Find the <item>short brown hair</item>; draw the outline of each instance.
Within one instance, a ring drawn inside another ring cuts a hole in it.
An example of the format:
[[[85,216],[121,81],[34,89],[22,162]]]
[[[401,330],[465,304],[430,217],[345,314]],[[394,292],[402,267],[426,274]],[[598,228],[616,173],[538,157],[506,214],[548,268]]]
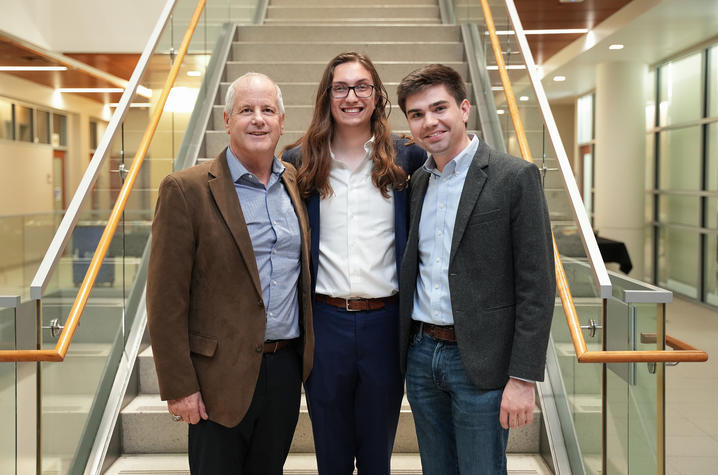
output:
[[[465,83],[460,74],[453,68],[440,64],[430,64],[412,72],[402,79],[397,89],[398,99],[398,103],[402,111],[406,114],[405,106],[407,97],[429,87],[437,85],[444,85],[449,93],[453,96],[459,106],[463,100],[467,99],[467,93]]]

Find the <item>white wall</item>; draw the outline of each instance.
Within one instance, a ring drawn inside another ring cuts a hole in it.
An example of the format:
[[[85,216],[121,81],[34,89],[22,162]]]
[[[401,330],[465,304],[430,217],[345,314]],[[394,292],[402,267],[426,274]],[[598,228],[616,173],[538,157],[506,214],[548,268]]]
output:
[[[109,120],[101,103],[71,94],[62,95],[54,93],[53,89],[0,72],[0,96],[32,105],[64,112],[68,115],[68,155],[66,159],[66,189],[68,204],[89,162],[89,122],[91,118]],[[42,191],[32,192],[24,196],[22,201],[17,200],[12,190],[17,186],[27,186],[32,189],[28,184],[44,180],[45,169],[41,162],[40,155],[48,157],[49,172],[52,173],[52,148],[47,146],[0,140],[0,215],[34,212],[48,212],[53,209],[52,194],[52,184],[48,185],[50,190],[49,201],[46,201]],[[26,162],[25,155],[32,156],[32,163],[37,166],[35,175],[28,176],[30,169],[22,168]],[[17,174],[13,172],[15,166],[20,167]]]
[[[164,5],[167,0],[124,0],[120,2],[108,0],[0,0],[0,29],[50,50],[61,52],[84,52],[129,53],[142,51]]]
[[[52,147],[48,145],[42,145],[4,140],[0,140],[0,215],[41,213],[51,211],[53,206],[52,155]]]

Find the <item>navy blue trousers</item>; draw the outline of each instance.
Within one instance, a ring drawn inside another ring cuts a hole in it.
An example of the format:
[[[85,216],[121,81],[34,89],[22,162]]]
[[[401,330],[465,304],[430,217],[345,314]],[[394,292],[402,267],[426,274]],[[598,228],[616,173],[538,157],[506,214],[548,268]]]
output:
[[[315,337],[314,366],[305,385],[315,444],[319,473],[325,475],[348,475],[353,472],[355,459],[359,475],[389,475],[391,454],[397,427],[403,392],[403,383],[398,360],[398,305],[392,304],[375,311],[350,312],[316,301],[313,310]]]

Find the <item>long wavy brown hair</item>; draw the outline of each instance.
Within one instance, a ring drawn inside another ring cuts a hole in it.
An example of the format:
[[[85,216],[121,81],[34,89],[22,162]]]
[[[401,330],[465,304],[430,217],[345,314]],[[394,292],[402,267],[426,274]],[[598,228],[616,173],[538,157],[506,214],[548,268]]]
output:
[[[370,119],[371,131],[374,137],[372,181],[386,199],[389,195],[389,189],[400,189],[405,185],[407,177],[402,168],[395,163],[395,155],[387,113],[388,95],[372,62],[366,55],[356,52],[347,52],[338,55],[330,61],[325,69],[317,91],[312,121],[306,133],[295,143],[285,147],[284,151],[301,144],[301,157],[298,164],[297,184],[303,197],[307,198],[316,190],[323,199],[334,193],[329,182],[329,175],[331,166],[330,145],[333,138],[335,122],[330,109],[331,99],[329,90],[332,84],[334,71],[338,65],[349,62],[359,62],[371,75],[377,100],[375,109]]]

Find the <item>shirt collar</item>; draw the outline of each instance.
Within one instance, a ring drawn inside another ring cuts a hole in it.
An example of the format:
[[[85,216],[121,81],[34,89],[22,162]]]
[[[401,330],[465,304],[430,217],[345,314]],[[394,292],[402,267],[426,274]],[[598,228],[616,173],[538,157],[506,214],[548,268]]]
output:
[[[364,143],[365,157],[365,158],[369,156],[371,153],[373,149],[375,142],[375,136],[372,135],[372,137]],[[336,158],[330,143],[329,149],[332,160],[336,160]]]
[[[432,156],[429,156],[422,167],[428,172],[434,175],[438,176],[454,174],[463,174],[467,171],[478,148],[479,140],[475,134],[472,134],[470,142],[460,153],[446,164],[442,172],[439,171]]]
[[[232,179],[236,183],[243,178],[253,178],[257,180],[255,175],[247,170],[246,168],[231,150],[231,148],[227,146],[226,153],[226,157]],[[272,165],[272,174],[277,176],[278,179],[285,171],[285,167],[278,158],[274,155]]]

